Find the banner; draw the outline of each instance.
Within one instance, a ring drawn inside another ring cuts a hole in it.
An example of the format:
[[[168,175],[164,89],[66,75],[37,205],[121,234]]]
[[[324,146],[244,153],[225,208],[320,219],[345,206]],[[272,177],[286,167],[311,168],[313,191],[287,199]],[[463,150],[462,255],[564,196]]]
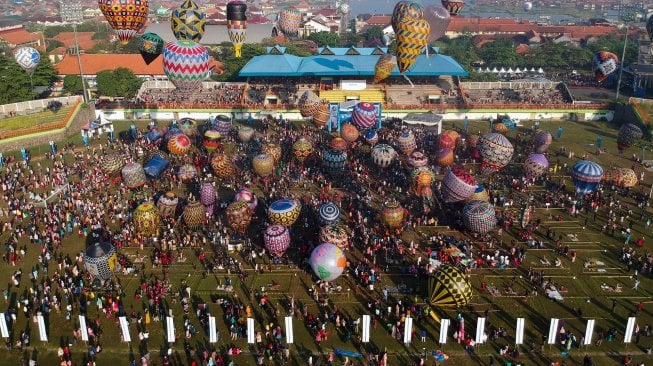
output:
[[[374,103],[374,106],[377,113],[378,118],[377,123],[377,129],[381,129],[382,127],[382,104],[380,103]]]
[[[248,344],[254,344],[255,342],[255,338],[254,319],[252,318],[247,318],[247,340]]]
[[[47,343],[48,339],[44,319],[42,315],[37,315],[37,320],[39,331],[40,340]]]
[[[362,322],[362,342],[365,343],[369,343],[370,339],[370,328],[371,316],[369,315],[363,315]]]
[[[166,319],[166,329],[167,339],[168,343],[174,343],[175,341],[175,330],[174,326],[173,317],[168,316]]]
[[[338,103],[329,103],[329,117],[327,125],[328,129],[329,133],[330,132],[335,129],[335,130],[339,131],[340,129],[339,117],[340,113],[340,104]]]
[[[9,334],[7,325],[6,320],[6,318],[4,314],[3,313],[0,317],[0,332],[3,338],[9,338]]]
[[[559,319],[555,318],[552,318],[551,321],[547,340],[547,344],[552,345],[556,343],[557,331],[558,329]]]
[[[285,328],[287,344],[293,344],[294,342],[293,324],[291,316],[286,316],[285,319]]]
[[[441,322],[439,338],[439,344],[442,345],[446,344],[447,340],[448,326],[449,328],[450,323],[450,319],[442,319]]]
[[[515,345],[522,345],[524,342],[524,337],[525,319],[523,318],[517,318],[516,331],[515,341]]]
[[[592,343],[593,331],[595,323],[595,319],[588,319],[585,334],[584,345],[591,345]]]
[[[410,344],[411,342],[412,334],[412,330],[413,320],[411,316],[405,318],[404,337],[404,344]]]
[[[624,334],[624,343],[631,343],[632,336],[634,331],[636,318],[634,317],[629,317],[627,323],[626,330]]]
[[[79,319],[81,335],[81,340],[85,342],[89,341],[88,336],[88,330],[85,317],[84,315],[79,315]]]
[[[485,329],[485,324],[486,318],[482,317],[477,318],[477,323],[475,339],[476,344],[483,344],[486,338],[484,337]]]
[[[123,337],[123,341],[129,343],[127,342],[131,342],[131,337],[129,328],[129,324],[126,317],[122,316],[123,317],[119,317],[119,322],[121,329]]]
[[[217,335],[216,322],[216,318],[212,316],[209,316],[209,342],[212,343],[217,343],[218,338]]]

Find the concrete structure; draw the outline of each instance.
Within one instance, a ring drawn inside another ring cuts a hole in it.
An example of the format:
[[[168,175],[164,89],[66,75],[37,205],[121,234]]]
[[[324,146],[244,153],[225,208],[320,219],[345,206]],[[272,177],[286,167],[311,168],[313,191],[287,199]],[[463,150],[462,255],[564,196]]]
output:
[[[84,19],[84,13],[81,2],[77,1],[68,1],[64,0],[59,3],[59,11],[62,23],[81,23]]]

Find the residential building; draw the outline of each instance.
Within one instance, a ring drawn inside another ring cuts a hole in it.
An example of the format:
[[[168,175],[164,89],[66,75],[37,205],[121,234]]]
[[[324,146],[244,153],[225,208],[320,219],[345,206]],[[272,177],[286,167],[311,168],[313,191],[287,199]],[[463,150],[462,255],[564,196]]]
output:
[[[70,1],[64,0],[59,3],[59,14],[63,23],[81,23],[84,18],[84,13],[81,2],[77,1]]]
[[[92,89],[96,84],[96,74],[101,71],[108,70],[114,70],[120,67],[125,67],[131,70],[138,77],[148,80],[168,80],[163,70],[163,65],[162,56],[147,65],[140,54],[82,54],[80,57],[84,78]],[[62,78],[68,75],[80,75],[80,69],[77,57],[73,54],[66,54],[59,63],[55,65],[58,75]]]
[[[0,40],[4,41],[10,48],[23,47],[27,46],[34,47],[41,50],[44,46],[43,41],[43,36],[41,32],[31,33],[24,29],[22,25],[14,25],[0,28]]]

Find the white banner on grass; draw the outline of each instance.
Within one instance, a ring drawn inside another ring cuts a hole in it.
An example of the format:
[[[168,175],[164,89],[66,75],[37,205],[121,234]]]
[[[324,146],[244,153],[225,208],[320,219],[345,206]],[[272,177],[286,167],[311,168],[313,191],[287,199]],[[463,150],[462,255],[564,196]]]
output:
[[[525,320],[524,318],[517,318],[516,331],[515,341],[515,345],[519,345],[523,344],[524,340],[524,336]]]
[[[166,329],[167,339],[168,343],[174,343],[175,341],[175,330],[174,326],[173,317],[169,316],[166,319]]]
[[[634,330],[636,318],[634,317],[629,317],[628,320],[625,333],[624,336],[624,343],[631,343],[631,340]]]
[[[439,338],[439,344],[442,345],[446,344],[447,340],[447,336],[448,330],[450,323],[450,319],[443,319],[442,318],[441,323]]]
[[[217,335],[216,322],[216,318],[212,316],[209,316],[209,342],[212,343],[217,343]]]
[[[412,330],[413,321],[412,317],[407,317],[405,318],[404,337],[404,343],[406,344],[411,344]]]
[[[486,318],[482,317],[477,318],[477,323],[475,339],[476,344],[483,344],[485,339],[484,335]]]
[[[1,314],[0,317],[0,332],[3,338],[9,338],[8,327],[7,328],[6,318],[4,314]]]
[[[558,329],[559,319],[555,318],[552,318],[550,324],[548,336],[547,340],[547,344],[551,345],[556,343],[557,331]]]
[[[291,316],[287,316],[286,318],[285,316],[285,327],[287,344],[293,344],[294,342],[294,333],[292,317]]]
[[[247,340],[248,344],[254,344],[255,342],[255,338],[254,319],[252,318],[247,318]]]
[[[370,339],[370,330],[371,316],[369,315],[363,315],[362,320],[362,342],[365,343],[369,343]]]
[[[89,341],[88,340],[88,330],[86,322],[86,319],[84,315],[79,315],[79,320],[81,335],[81,340],[85,342]]]
[[[119,322],[121,329],[123,337],[123,341],[126,342],[131,342],[131,337],[129,327],[129,325],[126,317],[122,316],[123,317],[119,317]]]
[[[40,340],[43,342],[47,342],[48,340],[44,318],[42,315],[37,315],[37,320],[39,331]]]
[[[584,345],[591,345],[592,343],[593,332],[595,324],[595,320],[593,319],[588,319],[585,334]]]

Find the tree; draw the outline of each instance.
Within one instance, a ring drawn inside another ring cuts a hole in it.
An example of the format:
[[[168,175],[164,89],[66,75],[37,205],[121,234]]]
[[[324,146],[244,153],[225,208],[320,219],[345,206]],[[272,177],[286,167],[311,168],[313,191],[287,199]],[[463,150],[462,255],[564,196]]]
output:
[[[216,74],[211,75],[211,79],[217,81],[236,81],[240,80],[238,74],[245,64],[251,60],[254,56],[265,54],[265,48],[260,45],[247,43],[243,44],[240,58],[235,58],[232,43],[226,42],[217,47],[217,51],[211,50],[211,54],[215,59],[223,62],[225,66],[224,73],[220,75]]]
[[[331,47],[338,47],[340,44],[340,38],[338,34],[334,32],[329,32],[324,31],[320,32],[312,33],[306,38],[313,41],[320,47],[328,46]]]
[[[82,80],[79,75],[66,75],[63,80],[63,90],[67,93],[73,95],[79,95],[83,93],[83,89]]]
[[[124,45],[119,42],[114,42],[114,53],[125,54],[135,54],[140,53],[140,36],[136,36],[130,39],[128,43]]]
[[[59,80],[58,74],[52,65],[48,57],[43,55],[40,62],[36,68],[33,72],[32,76],[33,86],[45,86],[50,87]]]
[[[510,40],[499,39],[487,44],[481,48],[480,53],[484,61],[488,64],[496,66],[517,67],[523,63],[522,56],[516,53],[514,43]]]
[[[47,45],[46,52],[50,52],[55,49],[59,47],[63,47],[66,45],[62,42],[57,40],[51,39],[49,39],[45,41]]]
[[[114,76],[113,71],[109,70],[104,70],[96,73],[96,84],[97,94],[100,96],[114,97],[118,96],[118,83]]]
[[[138,78],[131,70],[121,67],[113,71],[109,70],[105,70],[101,71],[96,74],[97,93],[99,96],[134,98],[144,80]]]
[[[33,98],[30,88],[30,82],[28,74],[19,66],[14,61],[0,55],[0,104],[5,104],[19,102],[29,100]]]
[[[381,39],[384,35],[382,27],[378,26],[370,26],[365,29],[364,34],[364,38],[367,40]]]
[[[451,56],[461,64],[464,68],[468,70],[472,68],[472,63],[480,60],[480,56],[478,55],[471,35],[467,34],[453,39],[446,37],[441,38],[442,44],[441,53]]]

